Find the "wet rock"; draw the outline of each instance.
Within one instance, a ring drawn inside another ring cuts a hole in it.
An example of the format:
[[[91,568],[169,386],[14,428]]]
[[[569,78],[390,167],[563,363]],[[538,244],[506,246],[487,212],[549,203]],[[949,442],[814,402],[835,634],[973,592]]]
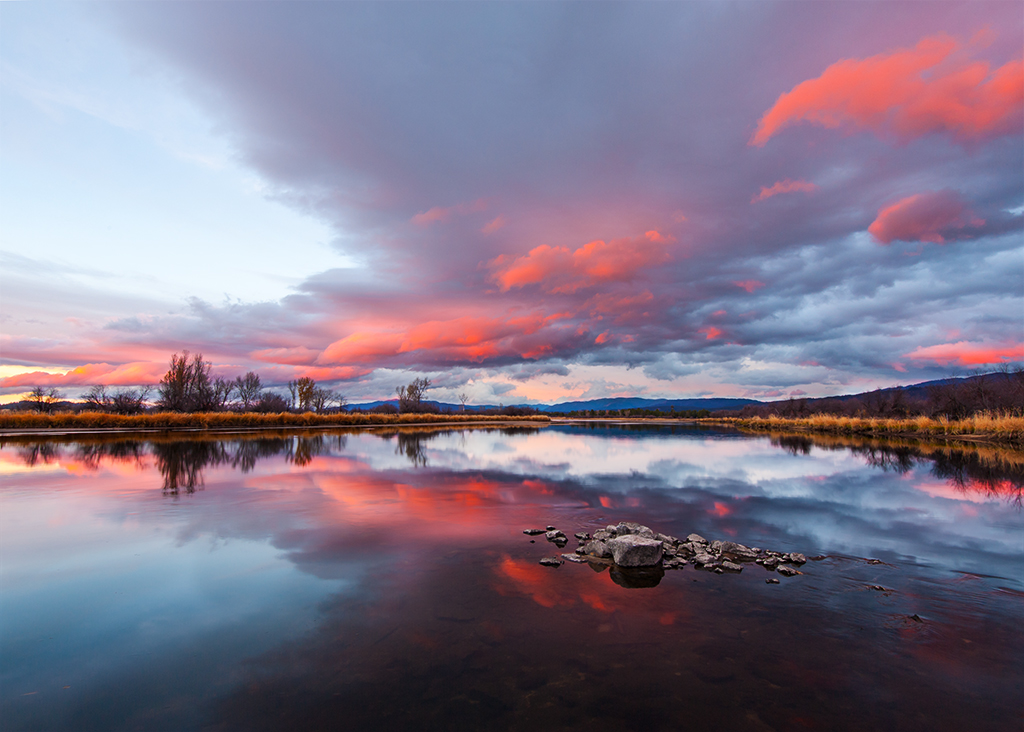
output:
[[[524,529],[523,532],[524,534],[533,536],[536,535],[543,534],[547,531],[544,529],[534,529]]]
[[[778,558],[769,556],[761,561],[762,566],[769,570],[773,570],[779,563]]]
[[[721,563],[721,568],[727,571],[737,572],[741,572],[743,569],[742,565],[726,560]]]
[[[868,585],[868,588],[876,591],[885,592],[889,591],[888,589],[883,586],[879,585]]]
[[[539,563],[544,566],[557,567],[561,566],[563,564],[563,560],[560,557],[555,556],[551,557],[546,557],[539,560]]]
[[[768,578],[765,580],[766,584],[780,584],[780,580],[776,578]]]
[[[913,621],[918,623],[922,623],[924,622],[922,618],[917,614],[916,613],[910,616],[909,615],[909,619]]]
[[[821,561],[827,558],[827,556],[825,555],[817,555],[809,558],[811,562],[812,561]]]
[[[704,545],[708,544],[708,541],[703,537],[694,533],[690,533],[686,538],[686,542]]]
[[[621,522],[614,527],[615,532],[618,537],[630,535],[638,535],[645,538],[654,538],[654,533],[649,527],[633,522]]]
[[[607,529],[602,529],[594,532],[593,537],[594,540],[605,541],[612,538],[615,536],[614,532]]]
[[[613,556],[612,550],[605,541],[597,540],[593,540],[584,545],[583,549],[585,554],[602,558],[609,558]]]
[[[721,548],[723,544],[720,540],[716,540],[711,542],[710,547],[710,551],[715,554],[719,554],[721,552]]]
[[[611,550],[615,563],[622,567],[647,567],[656,565],[661,561],[663,554],[663,548],[661,542],[649,537],[638,534],[627,534],[608,541],[607,545]]]
[[[725,570],[720,566],[716,567],[715,567],[713,571],[717,574],[723,574]]]
[[[788,553],[788,558],[789,562],[799,565],[805,564],[807,560],[804,554],[794,552]]]
[[[556,542],[560,540],[563,540],[567,542],[567,538],[564,533],[556,529],[554,530],[548,530],[545,535],[546,539],[550,542]]]
[[[693,558],[694,564],[705,565],[710,565],[715,563],[716,559],[715,557],[705,552],[698,552]]]
[[[585,541],[591,538],[589,533],[583,532],[576,532],[574,535],[575,538],[581,541]]]
[[[586,559],[577,554],[571,554],[567,553],[561,555],[561,558],[567,561],[575,563],[585,563]]]
[[[727,541],[728,542],[721,542],[720,549],[721,553],[730,555],[734,558],[743,561],[752,561],[757,558],[758,552],[741,544]]]
[[[777,568],[777,572],[782,575],[789,577],[801,574],[803,573],[792,567],[782,565]]]
[[[557,530],[557,527],[550,525],[549,524],[546,528],[546,531],[553,531]]]

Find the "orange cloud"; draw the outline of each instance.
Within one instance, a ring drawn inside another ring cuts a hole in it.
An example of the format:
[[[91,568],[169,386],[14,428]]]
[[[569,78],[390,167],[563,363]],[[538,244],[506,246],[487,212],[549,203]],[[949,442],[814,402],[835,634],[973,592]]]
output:
[[[250,357],[261,362],[295,365],[307,365],[313,363],[318,355],[318,351],[304,347],[294,347],[290,348],[278,348],[257,350],[250,353]]]
[[[984,220],[976,217],[965,207],[958,195],[951,191],[939,191],[912,195],[880,210],[877,217],[867,230],[878,243],[888,244],[895,240],[945,243],[949,236],[956,236],[954,231],[980,227],[986,224]]]
[[[86,385],[131,386],[157,383],[166,373],[166,365],[147,362],[134,362],[114,366],[106,363],[88,364],[73,369],[63,374],[54,374],[38,371],[20,374],[0,379],[0,387],[31,386],[73,386]]]
[[[965,341],[949,344],[942,344],[926,347],[920,347],[903,356],[916,361],[928,360],[943,365],[954,363],[963,366],[976,366],[1003,363],[1020,359],[1024,359],[1024,343],[997,345],[992,345],[973,343]]]
[[[914,48],[880,54],[864,59],[845,59],[830,65],[818,78],[806,80],[782,95],[761,118],[749,144],[760,147],[782,129],[800,122],[808,122],[830,128],[869,129],[907,139],[944,131],[963,141],[1020,131],[1024,104],[1024,60],[1011,61],[992,72],[986,61],[968,61],[960,55],[952,55],[961,48],[958,42],[944,33],[921,39]]]
[[[583,288],[614,281],[627,281],[633,279],[639,270],[669,260],[667,248],[674,240],[652,229],[640,237],[619,239],[608,242],[601,240],[592,241],[573,251],[565,247],[537,246],[526,255],[513,259],[503,254],[487,264],[492,271],[491,279],[498,283],[502,291],[533,284],[543,284],[546,291],[553,293],[572,293]]]
[[[742,281],[734,281],[731,283],[743,289],[749,293],[753,293],[757,289],[764,287],[766,283],[756,280],[746,280]]]
[[[500,356],[516,356],[530,359],[548,355],[554,351],[553,341],[558,331],[545,330],[554,323],[568,316],[564,313],[545,316],[539,313],[506,317],[465,317],[447,320],[428,321],[401,331],[380,332],[362,331],[354,333],[329,345],[316,361],[323,365],[357,363],[371,365],[417,351],[429,351],[433,359],[446,362],[461,361],[477,362]]]
[[[818,190],[818,186],[813,183],[801,180],[784,179],[775,183],[770,186],[763,186],[758,194],[751,199],[751,203],[755,203],[779,194],[795,192],[802,192],[811,193]]]
[[[719,337],[724,333],[721,329],[711,326],[707,326],[709,327],[702,328],[698,330],[698,333],[702,333],[705,334],[708,340],[715,339]]]
[[[427,226],[434,223],[447,221],[453,215],[464,215],[475,212],[484,211],[487,207],[487,203],[485,199],[479,199],[469,203],[463,203],[448,207],[434,207],[424,212],[419,213],[413,216],[411,220],[414,224],[421,226]]]

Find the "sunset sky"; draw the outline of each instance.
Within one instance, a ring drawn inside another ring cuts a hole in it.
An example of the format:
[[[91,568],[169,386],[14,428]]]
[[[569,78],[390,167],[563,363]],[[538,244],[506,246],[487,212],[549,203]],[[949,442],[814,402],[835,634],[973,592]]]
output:
[[[0,4],[0,399],[11,402],[35,385],[54,385],[73,397],[92,384],[133,385],[158,383],[173,351],[201,352],[227,378],[253,369],[272,385],[308,374],[355,401],[392,397],[396,386],[423,375],[435,382],[432,399],[512,404],[614,396],[782,398],[850,393],[1024,361],[1024,11],[1012,2],[260,3]]]

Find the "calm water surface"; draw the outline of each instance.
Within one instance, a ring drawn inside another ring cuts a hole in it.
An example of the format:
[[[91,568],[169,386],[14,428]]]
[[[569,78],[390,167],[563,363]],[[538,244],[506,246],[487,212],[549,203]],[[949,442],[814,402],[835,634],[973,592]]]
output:
[[[987,449],[966,452],[749,436],[717,430],[586,425],[534,429],[301,434],[215,439],[84,439],[72,442],[7,439],[0,448],[0,722],[6,730],[554,729],[661,730],[1007,730],[1024,728],[1024,513],[1024,455]],[[584,564],[545,569],[537,560],[560,552],[542,537],[532,544],[522,529],[554,524],[570,535],[631,519],[678,537],[693,532],[755,546],[827,557],[803,566],[804,574],[768,586],[766,569],[749,564],[741,574],[717,575],[689,568],[666,572],[655,587],[624,587],[622,577]]]

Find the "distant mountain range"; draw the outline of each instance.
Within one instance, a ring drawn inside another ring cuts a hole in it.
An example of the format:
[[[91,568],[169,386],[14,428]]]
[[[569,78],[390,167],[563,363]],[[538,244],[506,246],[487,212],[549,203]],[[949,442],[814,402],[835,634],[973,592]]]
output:
[[[663,411],[716,410],[738,410],[750,405],[763,405],[788,401],[784,399],[770,401],[740,398],[655,399],[620,397],[563,402],[555,404],[504,404],[466,405],[466,411],[480,411],[498,409],[502,406],[524,406],[543,412],[567,412],[593,410],[649,409]],[[965,383],[977,380],[989,381],[1004,378],[1002,374],[986,374],[966,377],[952,377],[903,386],[897,386],[874,391],[828,397],[794,397],[805,401],[810,405],[827,400],[849,401],[863,398],[868,395],[888,395],[899,390],[911,401],[926,399],[932,387],[957,383]],[[397,405],[397,399],[348,405],[350,409],[355,408],[366,410],[385,404]],[[423,401],[442,410],[461,411],[462,405],[426,400]]]

